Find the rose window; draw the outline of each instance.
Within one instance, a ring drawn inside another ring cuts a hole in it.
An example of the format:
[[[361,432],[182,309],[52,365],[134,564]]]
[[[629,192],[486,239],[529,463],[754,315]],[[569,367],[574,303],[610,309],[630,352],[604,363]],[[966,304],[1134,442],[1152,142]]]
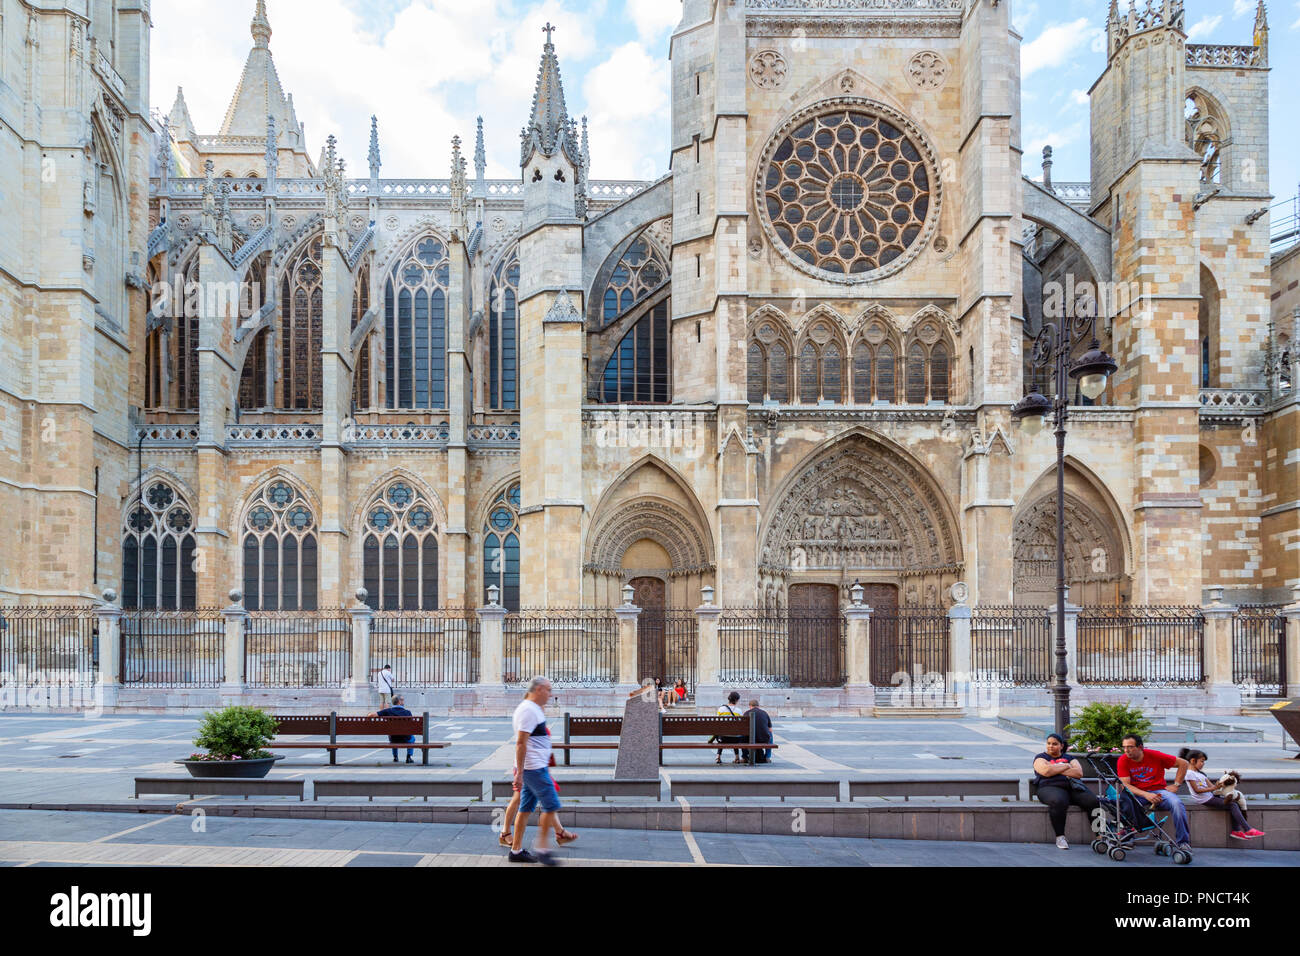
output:
[[[865,104],[799,116],[769,144],[757,195],[765,229],[782,253],[802,270],[845,282],[880,277],[899,270],[921,250],[935,220],[938,187],[924,140],[902,117],[885,116]]]

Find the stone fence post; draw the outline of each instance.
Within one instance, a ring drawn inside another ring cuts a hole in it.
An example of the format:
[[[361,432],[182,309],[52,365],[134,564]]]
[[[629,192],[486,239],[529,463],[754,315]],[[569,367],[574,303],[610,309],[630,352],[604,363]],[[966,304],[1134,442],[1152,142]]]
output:
[[[721,664],[720,644],[718,631],[719,619],[723,609],[713,602],[715,589],[707,586],[702,589],[702,603],[695,611],[698,623],[697,640],[697,671],[695,679],[697,690],[697,701],[699,698],[698,687],[703,686],[711,687],[719,684]]]
[[[480,623],[480,671],[478,683],[480,687],[492,686],[500,689],[504,682],[504,621],[507,611],[505,607],[497,603],[497,587],[492,585],[489,589],[489,604],[476,610]]]
[[[948,674],[943,675],[946,693],[957,695],[959,701],[969,700],[973,663],[972,636],[972,609],[966,602],[969,592],[964,585],[954,586],[950,593],[956,602],[948,610],[950,651]]]
[[[102,593],[103,602],[95,607],[98,626],[99,658],[99,670],[98,683],[106,685],[116,685],[121,683],[122,668],[121,653],[121,622],[123,614],[122,608],[115,603],[117,596],[115,590],[107,589]]]
[[[1293,588],[1293,602],[1282,610],[1281,614],[1285,619],[1285,629],[1286,651],[1284,657],[1286,685],[1282,689],[1285,696],[1294,697],[1300,696],[1300,585]]]
[[[1224,589],[1220,586],[1209,587],[1211,602],[1200,610],[1204,618],[1204,662],[1206,689],[1216,706],[1240,707],[1240,689],[1235,686],[1233,679],[1232,652],[1233,621],[1238,608],[1222,601]]]
[[[1065,615],[1065,640],[1067,660],[1067,683],[1071,688],[1078,687],[1079,681],[1078,619],[1082,607],[1070,603],[1068,586],[1066,590]],[[1057,631],[1057,604],[1048,608],[1050,632],[1049,649],[1049,688],[1055,681],[1055,654]]]
[[[871,685],[870,625],[874,609],[862,602],[860,594],[855,594],[853,602],[844,612],[847,624],[846,642],[847,646],[847,682],[850,687],[865,687]]]
[[[240,691],[245,680],[244,669],[247,612],[243,605],[243,593],[238,589],[234,589],[228,594],[232,604],[221,611],[225,620],[224,665],[224,675],[223,688],[229,691]]]
[[[630,587],[624,587],[624,604],[615,609],[618,625],[618,679],[620,688],[630,691],[640,685],[641,680],[637,673],[638,663],[637,628],[641,608],[631,603]]]
[[[371,636],[374,611],[365,603],[369,595],[365,588],[358,588],[355,594],[358,605],[347,610],[352,620],[351,690],[354,699],[359,699],[368,705],[370,680],[369,669],[371,654]]]

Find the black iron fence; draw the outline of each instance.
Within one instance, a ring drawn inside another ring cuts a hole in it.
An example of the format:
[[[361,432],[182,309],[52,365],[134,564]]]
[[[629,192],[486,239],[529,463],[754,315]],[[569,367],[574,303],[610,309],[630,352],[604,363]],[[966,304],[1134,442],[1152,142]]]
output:
[[[344,685],[351,679],[352,631],[350,616],[338,608],[316,611],[251,612],[246,619],[244,669],[244,682],[250,686],[267,687],[335,687]]]
[[[1251,688],[1256,695],[1269,696],[1285,695],[1288,680],[1286,619],[1280,614],[1281,605],[1242,605],[1233,619],[1232,650],[1232,673],[1234,683]]]
[[[504,679],[506,684],[525,683],[535,676],[544,675],[557,685],[613,685],[619,682],[618,637],[618,620],[611,609],[570,609],[527,611],[506,616],[504,624]]]
[[[1046,608],[1027,606],[980,606],[974,609],[971,621],[972,682],[1003,687],[1044,685],[1052,681],[1054,665],[1054,633],[1053,621]]]
[[[392,666],[395,686],[399,689],[414,687],[463,686],[479,683],[480,674],[480,624],[477,614],[471,610],[447,610],[435,612],[377,612],[371,622],[369,678],[387,664]]]
[[[727,609],[718,620],[721,682],[752,686],[795,687],[839,687],[847,683],[846,621],[841,613],[820,614],[782,609]]]
[[[950,624],[947,610],[943,608],[895,608],[882,610],[872,615],[870,623],[870,666],[872,683],[879,687],[893,687],[907,680],[918,686],[924,676],[930,674],[948,675],[951,671],[950,654]]]
[[[217,609],[190,611],[129,611],[121,617],[120,654],[122,684],[156,687],[214,687],[222,684],[225,676],[225,620]]]
[[[678,679],[683,680],[692,697],[696,681],[696,651],[698,640],[698,617],[692,610],[645,608],[637,619],[637,642],[638,652],[637,679],[660,678],[665,688],[672,686]]]
[[[1204,682],[1204,619],[1199,609],[1194,607],[1119,606],[1102,608],[1085,607],[1078,616],[1078,674],[1080,683],[1091,684],[1155,686],[1200,684]]]
[[[90,686],[98,682],[99,656],[97,617],[92,607],[36,606],[11,606],[0,609],[0,683]]]

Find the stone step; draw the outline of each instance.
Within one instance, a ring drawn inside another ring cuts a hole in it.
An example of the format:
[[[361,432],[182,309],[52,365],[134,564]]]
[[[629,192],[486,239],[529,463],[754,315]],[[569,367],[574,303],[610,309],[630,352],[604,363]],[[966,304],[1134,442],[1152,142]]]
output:
[[[879,718],[906,719],[960,719],[968,716],[966,709],[958,706],[944,707],[918,707],[876,706],[873,710],[873,716]]]

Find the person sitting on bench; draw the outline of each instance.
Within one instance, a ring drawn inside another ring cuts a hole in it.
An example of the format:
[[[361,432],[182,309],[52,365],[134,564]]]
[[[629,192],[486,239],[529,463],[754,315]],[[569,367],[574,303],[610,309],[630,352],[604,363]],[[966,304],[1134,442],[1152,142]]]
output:
[[[1044,751],[1036,756],[1033,763],[1038,800],[1048,807],[1050,821],[1056,836],[1056,847],[1069,849],[1064,830],[1070,805],[1081,807],[1089,817],[1100,807],[1099,799],[1081,781],[1083,770],[1078,760],[1070,758],[1066,751],[1066,740],[1060,735],[1053,733],[1047,736]]]
[[[399,694],[393,697],[393,703],[391,707],[387,707],[369,715],[371,717],[410,717],[414,715],[403,706],[405,698]],[[398,744],[405,743],[413,743],[415,739],[413,735],[390,735],[389,739],[390,743]],[[414,763],[413,756],[413,748],[407,748],[406,764]],[[398,748],[392,749],[394,763],[399,763]]]
[[[733,691],[728,694],[728,702],[717,709],[716,716],[723,717],[737,717],[742,716],[736,709],[741,697],[738,692]],[[709,741],[723,744],[748,742],[748,737],[715,736]],[[734,763],[738,764],[742,762],[740,749],[734,749]],[[717,749],[715,763],[722,764],[722,749]]]

